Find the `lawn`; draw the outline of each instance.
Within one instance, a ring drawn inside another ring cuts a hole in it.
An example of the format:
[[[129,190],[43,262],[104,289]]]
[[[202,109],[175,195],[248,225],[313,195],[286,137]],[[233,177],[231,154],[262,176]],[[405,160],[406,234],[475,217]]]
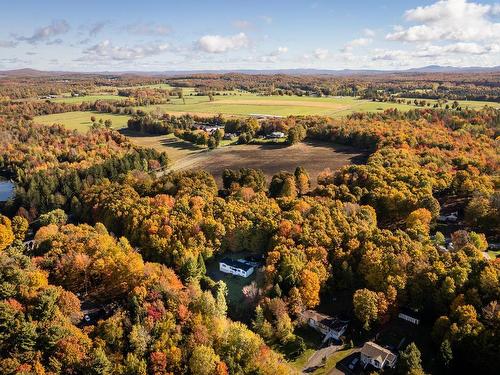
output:
[[[95,116],[98,122],[100,118],[104,121],[110,119],[112,122],[112,128],[117,129],[125,127],[129,118],[129,115],[119,115],[95,112],[78,111],[74,112],[70,112],[38,116],[34,118],[34,122],[48,125],[57,124],[63,124],[67,129],[76,130],[80,132],[86,132],[92,124],[91,120],[91,116]]]

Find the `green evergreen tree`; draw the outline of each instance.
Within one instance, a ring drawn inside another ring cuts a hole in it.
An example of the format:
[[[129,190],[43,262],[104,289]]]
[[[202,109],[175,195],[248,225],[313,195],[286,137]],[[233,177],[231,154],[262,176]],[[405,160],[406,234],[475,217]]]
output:
[[[441,343],[440,348],[440,360],[442,364],[445,369],[449,369],[450,366],[453,359],[453,354],[451,345],[449,341],[450,340],[445,340]]]
[[[228,291],[227,286],[224,281],[220,280],[217,284],[216,298],[216,302],[218,313],[221,316],[226,316],[227,312],[227,306],[226,297],[228,293]]]
[[[197,266],[199,275],[202,276],[206,274],[206,267],[203,256],[200,252],[198,256]]]

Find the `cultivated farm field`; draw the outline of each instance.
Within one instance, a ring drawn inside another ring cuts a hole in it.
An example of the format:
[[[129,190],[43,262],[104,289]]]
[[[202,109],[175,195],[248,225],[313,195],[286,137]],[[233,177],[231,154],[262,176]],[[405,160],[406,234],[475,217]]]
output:
[[[359,163],[365,160],[365,155],[357,149],[351,147],[319,142],[303,142],[292,146],[268,144],[258,145],[254,144],[240,145],[230,145],[210,151],[195,152],[180,159],[172,166],[174,170],[200,169],[210,172],[215,178],[220,187],[222,183],[222,172],[226,169],[254,168],[263,170],[269,183],[273,175],[282,171],[293,172],[297,166],[302,166],[307,170],[311,178],[311,182],[315,184],[318,174],[326,168],[333,170],[340,168],[345,165]]]
[[[172,135],[145,136],[127,131],[121,133],[129,136],[133,143],[146,147],[151,147],[157,150],[166,152],[173,164],[171,170],[190,170],[197,169],[209,171],[216,179],[218,186],[222,185],[221,175],[224,169],[254,168],[263,170],[269,183],[272,176],[281,171],[288,171],[293,172],[297,166],[303,166],[308,172],[312,181],[315,185],[318,174],[326,168],[333,170],[340,168],[344,165],[362,163],[366,157],[364,153],[352,147],[321,142],[304,142],[290,146],[273,144],[251,144],[241,145],[231,144],[212,150],[207,149],[176,138]]]

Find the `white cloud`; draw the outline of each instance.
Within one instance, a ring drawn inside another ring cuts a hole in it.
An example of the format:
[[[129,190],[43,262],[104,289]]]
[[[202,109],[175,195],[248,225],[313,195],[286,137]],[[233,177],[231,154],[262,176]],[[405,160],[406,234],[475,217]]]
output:
[[[199,49],[205,52],[210,53],[223,53],[228,51],[240,49],[249,45],[249,40],[245,33],[241,32],[241,33],[231,36],[210,35],[206,35],[202,37],[197,41],[197,45]]]
[[[249,21],[243,20],[236,20],[232,22],[232,24],[233,26],[239,29],[247,29],[251,27],[252,25]]]
[[[375,49],[371,58],[372,61],[397,61],[403,65],[428,64],[441,64],[446,61],[461,60],[466,59],[469,63],[479,56],[488,57],[488,55],[500,52],[500,45],[496,43],[489,44],[484,46],[476,43],[464,43],[460,42],[442,46],[429,44],[420,46],[419,48],[412,50],[395,50]]]
[[[280,46],[275,50],[268,54],[260,57],[259,61],[267,63],[274,63],[278,61],[280,56],[288,52],[288,47],[284,47]]]
[[[264,15],[259,18],[261,19],[267,24],[271,24],[273,22],[273,18],[269,16]]]
[[[135,23],[133,24],[129,24],[124,28],[131,34],[139,35],[154,36],[161,36],[169,34],[172,30],[168,25],[160,24]]]
[[[169,49],[167,44],[159,44],[133,47],[121,46],[114,46],[108,39],[102,42],[86,49],[82,52],[87,56],[83,60],[88,60],[93,58],[109,60],[134,60],[160,54],[165,52]]]
[[[375,32],[374,30],[367,28],[366,27],[363,31],[363,34],[367,37],[374,37],[376,33]]]
[[[59,38],[52,40],[46,42],[45,44],[48,45],[59,45],[63,43],[63,40]]]
[[[328,49],[318,48],[314,50],[314,57],[319,60],[323,60],[327,58],[329,54],[329,53]]]
[[[89,33],[89,36],[95,37],[104,27],[105,26],[105,22],[100,21],[102,22],[97,22],[90,26],[88,33]]]
[[[414,22],[418,24],[407,28],[397,27],[392,33],[386,34],[386,39],[399,41],[416,42],[439,40],[470,41],[478,41],[492,39],[500,39],[500,23],[492,22],[491,17],[500,13],[498,4],[492,5],[469,2],[466,0],[441,0],[431,5],[410,9],[405,12],[405,19],[410,22]]]
[[[487,45],[482,45],[475,43],[468,43],[460,42],[442,46],[430,45],[424,46],[413,53],[414,56],[425,57],[437,57],[442,56],[448,54],[458,54],[479,55],[483,55],[491,53],[496,53],[500,51],[500,45],[495,43]]]
[[[44,27],[39,28],[34,32],[32,36],[27,37],[23,36],[17,36],[16,39],[20,41],[25,41],[31,44],[35,44],[42,41],[47,41],[56,36],[67,33],[70,29],[69,24],[64,20],[54,20],[51,24]]]
[[[352,40],[344,45],[344,47],[340,50],[343,52],[348,52],[352,51],[353,48],[366,46],[372,43],[372,39],[370,38],[358,38],[353,40]]]
[[[1,41],[0,39],[0,48],[11,48],[16,47],[18,43],[14,41]]]

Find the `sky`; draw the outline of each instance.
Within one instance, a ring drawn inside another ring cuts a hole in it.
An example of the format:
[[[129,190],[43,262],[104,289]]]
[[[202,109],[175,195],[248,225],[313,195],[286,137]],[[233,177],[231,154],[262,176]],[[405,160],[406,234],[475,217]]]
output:
[[[403,69],[434,65],[471,66],[500,66],[500,3],[486,0],[430,0],[356,0],[352,1],[322,0],[301,1],[297,0],[169,1],[133,0],[107,1],[99,0],[72,1],[64,0],[29,1],[0,0],[0,70],[25,68],[72,71],[154,71],[228,69],[280,69],[303,68],[330,69]]]

